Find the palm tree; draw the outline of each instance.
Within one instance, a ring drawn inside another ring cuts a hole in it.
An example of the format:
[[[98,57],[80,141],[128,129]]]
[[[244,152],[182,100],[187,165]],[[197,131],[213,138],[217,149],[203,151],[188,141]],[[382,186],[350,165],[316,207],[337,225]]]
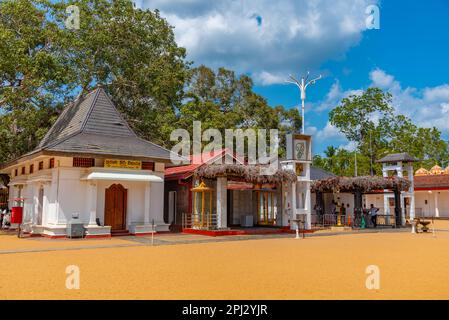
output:
[[[332,146],[328,146],[324,153],[326,155],[325,164],[325,169],[328,171],[333,172],[334,170],[335,160],[335,156],[337,153],[337,148],[331,145]]]

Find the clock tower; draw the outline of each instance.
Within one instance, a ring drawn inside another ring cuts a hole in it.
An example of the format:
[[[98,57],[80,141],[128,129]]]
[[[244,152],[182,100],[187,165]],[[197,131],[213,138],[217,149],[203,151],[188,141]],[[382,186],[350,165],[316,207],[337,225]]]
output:
[[[283,191],[285,207],[284,217],[283,221],[289,221],[289,224],[292,229],[296,228],[294,221],[303,221],[305,229],[311,229],[311,191],[310,187],[311,183],[310,174],[310,170],[312,162],[312,155],[311,144],[312,140],[310,135],[298,134],[288,134],[286,139],[287,155],[286,160],[280,162],[283,169],[295,171],[298,179],[290,185],[285,187]]]

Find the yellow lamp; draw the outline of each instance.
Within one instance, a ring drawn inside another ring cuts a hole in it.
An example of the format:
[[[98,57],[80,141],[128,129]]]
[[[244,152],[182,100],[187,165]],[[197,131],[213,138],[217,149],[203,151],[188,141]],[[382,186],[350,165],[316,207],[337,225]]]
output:
[[[202,180],[199,185],[191,189],[193,193],[193,209],[194,221],[193,223],[195,227],[211,229],[212,225],[212,193],[213,189],[206,186],[206,184]],[[207,199],[208,196],[208,201],[206,201]]]

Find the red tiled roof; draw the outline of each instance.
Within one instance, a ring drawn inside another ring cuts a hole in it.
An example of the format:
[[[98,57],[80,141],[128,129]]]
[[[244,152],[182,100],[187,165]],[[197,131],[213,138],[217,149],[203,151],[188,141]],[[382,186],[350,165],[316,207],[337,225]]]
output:
[[[414,178],[415,190],[423,189],[424,190],[438,189],[445,188],[449,189],[449,174],[441,174],[439,175],[431,175],[415,176]]]
[[[170,167],[165,169],[165,179],[183,179],[188,177],[198,168],[204,164],[208,162],[223,156],[229,151],[225,148],[224,149],[220,149],[216,152],[213,150],[199,154],[188,156],[192,164]]]
[[[183,178],[184,175],[188,175],[193,173],[197,168],[201,166],[201,164],[189,164],[191,165],[186,165],[173,167],[167,168],[165,170],[165,178]]]

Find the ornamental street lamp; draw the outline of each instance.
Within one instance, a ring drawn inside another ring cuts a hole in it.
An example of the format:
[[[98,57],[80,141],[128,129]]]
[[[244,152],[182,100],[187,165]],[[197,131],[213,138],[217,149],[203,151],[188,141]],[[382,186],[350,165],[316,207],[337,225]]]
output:
[[[285,82],[295,84],[300,90],[302,105],[301,114],[302,112],[302,124],[301,133],[304,134],[305,132],[305,119],[304,121],[305,107],[306,91],[307,87],[311,84],[314,84],[323,77],[320,75],[316,78],[309,81],[308,79],[309,75],[308,71],[306,77],[301,77],[301,81],[298,80],[291,75],[289,76],[290,80],[288,80]]]

